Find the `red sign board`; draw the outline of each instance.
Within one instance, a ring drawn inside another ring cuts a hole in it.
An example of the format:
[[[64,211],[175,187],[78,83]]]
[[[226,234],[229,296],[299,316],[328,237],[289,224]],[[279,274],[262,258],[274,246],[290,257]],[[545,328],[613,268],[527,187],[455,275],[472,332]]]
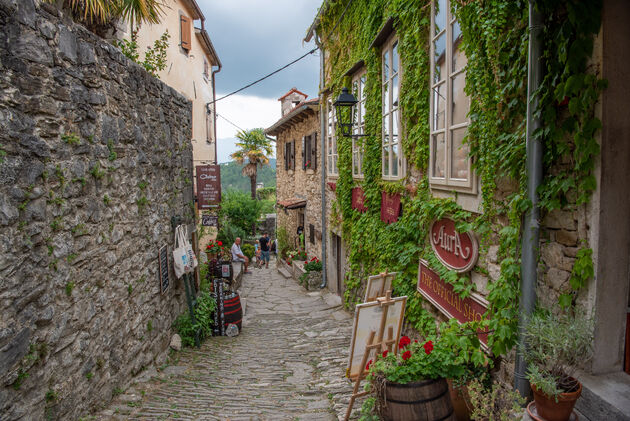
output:
[[[431,270],[425,262],[420,260],[418,272],[418,279],[417,290],[429,301],[448,317],[457,319],[461,323],[473,321],[481,321],[487,309],[488,304],[487,301],[477,294],[472,294],[468,297],[462,298],[454,291],[452,286],[441,279],[438,274]],[[487,345],[488,333],[482,333],[477,336],[483,344]]]
[[[203,166],[196,166],[197,195],[198,209],[207,209],[215,207],[220,204],[221,198],[220,165],[205,165]]]
[[[440,262],[450,269],[461,273],[469,271],[476,264],[478,256],[478,245],[475,235],[469,232],[458,233],[455,228],[455,222],[448,218],[444,218],[433,222],[430,231],[430,241],[432,248]]]
[[[401,198],[399,193],[391,194],[382,192],[381,211],[381,220],[389,224],[397,221],[400,215],[401,205]]]
[[[362,213],[367,211],[367,207],[365,205],[365,197],[364,192],[361,187],[356,187],[352,189],[352,208]]]
[[[335,182],[327,182],[328,187],[333,191],[336,191],[336,187],[337,187]]]

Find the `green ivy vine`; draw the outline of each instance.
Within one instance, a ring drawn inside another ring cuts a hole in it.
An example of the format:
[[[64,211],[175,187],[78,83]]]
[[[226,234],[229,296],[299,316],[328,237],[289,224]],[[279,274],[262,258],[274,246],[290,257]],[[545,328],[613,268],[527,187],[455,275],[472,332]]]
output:
[[[386,270],[400,272],[394,282],[395,294],[408,296],[406,319],[418,330],[428,334],[436,329],[433,317],[424,309],[422,296],[416,291],[418,259],[422,258],[464,298],[475,290],[470,277],[449,270],[439,263],[425,237],[431,222],[446,215],[455,220],[459,231],[475,230],[481,238],[481,249],[498,243],[499,278],[488,284],[489,317],[481,323],[467,324],[456,328],[473,330],[481,328],[490,330],[489,345],[495,355],[505,354],[516,342],[520,274],[520,248],[521,216],[531,205],[526,198],[525,141],[525,120],[527,99],[528,5],[526,0],[458,0],[452,2],[452,12],[458,18],[463,34],[462,47],[468,59],[466,74],[466,93],[471,99],[467,140],[475,171],[481,182],[482,215],[465,211],[454,200],[433,197],[426,176],[429,159],[430,54],[429,43],[431,0],[376,0],[352,3],[346,10],[347,1],[330,0],[321,13],[318,31],[326,35],[340,22],[329,39],[324,40],[327,60],[326,87],[336,96],[344,86],[351,86],[345,71],[362,59],[367,70],[365,132],[372,135],[363,138],[364,158],[363,163],[364,179],[358,180],[352,178],[352,140],[338,136],[339,170],[334,214],[341,219],[343,237],[349,246],[349,270],[346,275],[345,303],[350,307],[358,302],[362,282],[369,275]],[[546,22],[543,36],[545,76],[539,91],[540,105],[536,112],[543,120],[543,129],[534,134],[544,142],[544,180],[539,192],[543,210],[578,206],[588,201],[595,186],[593,167],[599,149],[595,136],[601,124],[595,116],[595,105],[605,84],[589,63],[601,19],[601,0],[587,2],[554,0],[536,2]],[[383,181],[381,175],[381,139],[381,116],[380,51],[369,47],[384,22],[393,17],[403,74],[400,97],[403,132],[403,148],[409,167],[407,179],[397,182]],[[380,203],[382,191],[401,194],[404,213],[397,222],[389,225],[380,221]],[[577,258],[571,286],[581,288],[592,273],[588,271],[591,254],[585,251]],[[363,188],[367,211],[361,214],[351,208],[351,189],[358,185]],[[441,325],[444,331],[455,329],[455,323]]]

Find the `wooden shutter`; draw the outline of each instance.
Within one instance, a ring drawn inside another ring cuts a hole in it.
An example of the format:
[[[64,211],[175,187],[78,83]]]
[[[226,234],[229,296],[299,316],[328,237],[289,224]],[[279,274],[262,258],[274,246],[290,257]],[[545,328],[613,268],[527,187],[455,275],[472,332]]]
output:
[[[290,143],[290,169],[293,170],[295,169],[295,140],[291,142]]]
[[[309,240],[311,244],[315,244],[314,226],[313,224],[309,224]]]
[[[303,136],[302,139],[302,169],[305,170],[306,170],[307,155],[307,143],[308,141],[307,136]]]
[[[180,15],[181,37],[181,47],[188,51],[191,49],[191,20],[188,16]]]
[[[285,171],[289,169],[290,152],[289,147],[289,142],[288,142],[284,144],[284,164]]]
[[[310,156],[311,164],[311,168],[315,170],[317,169],[317,132],[315,132],[310,136],[311,140]]]

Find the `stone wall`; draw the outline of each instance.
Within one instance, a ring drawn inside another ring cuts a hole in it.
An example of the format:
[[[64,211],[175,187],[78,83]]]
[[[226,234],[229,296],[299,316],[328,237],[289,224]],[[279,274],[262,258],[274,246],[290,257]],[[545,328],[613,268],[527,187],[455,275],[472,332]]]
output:
[[[307,255],[316,256],[321,259],[321,165],[322,161],[319,114],[315,113],[308,116],[305,120],[294,125],[289,129],[283,131],[277,137],[277,148],[276,155],[278,160],[276,169],[277,195],[277,202],[293,198],[303,198],[307,200],[306,208],[301,209],[277,210],[277,226],[286,228],[290,238],[291,247],[298,242],[297,230],[298,224],[298,212],[303,211],[305,219],[304,233]],[[302,137],[317,132],[317,165],[311,169],[302,169]],[[287,141],[295,141],[295,169],[287,171],[284,166],[285,159],[284,154],[284,148]],[[309,224],[314,225],[314,244],[309,241]]]
[[[183,288],[171,272],[170,288],[162,295],[158,283],[157,253],[160,246],[174,242],[170,221],[172,215],[191,216],[191,105],[187,100],[122,55],[119,50],[79,26],[70,23],[49,6],[39,6],[31,0],[0,0],[0,411],[2,420],[31,419],[74,419],[107,402],[115,390],[148,365],[165,361],[173,319],[184,310]]]

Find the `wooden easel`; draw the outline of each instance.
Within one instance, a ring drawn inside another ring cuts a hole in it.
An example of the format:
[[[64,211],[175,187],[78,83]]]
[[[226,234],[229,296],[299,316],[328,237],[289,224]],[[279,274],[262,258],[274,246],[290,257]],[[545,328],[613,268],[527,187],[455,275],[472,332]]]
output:
[[[387,333],[387,339],[384,340],[384,332],[388,314],[388,308],[396,302],[391,297],[391,290],[387,290],[384,297],[377,297],[376,300],[383,309],[379,328],[378,332],[373,330],[370,332],[361,363],[361,372],[357,375],[347,411],[344,420],[348,421],[356,398],[367,395],[369,392],[365,391],[359,392],[360,385],[361,381],[365,378],[368,372],[365,367],[373,350],[377,350],[376,355],[385,351],[392,351],[392,347],[395,343],[393,328],[390,326]],[[386,276],[386,273],[381,275]]]
[[[383,282],[380,289],[377,293],[377,295],[372,297],[368,297],[366,302],[376,301],[378,297],[384,297],[386,293],[385,287],[386,285],[386,279],[389,274],[388,273],[387,269],[386,268],[385,272],[380,273],[379,275],[383,280]]]

